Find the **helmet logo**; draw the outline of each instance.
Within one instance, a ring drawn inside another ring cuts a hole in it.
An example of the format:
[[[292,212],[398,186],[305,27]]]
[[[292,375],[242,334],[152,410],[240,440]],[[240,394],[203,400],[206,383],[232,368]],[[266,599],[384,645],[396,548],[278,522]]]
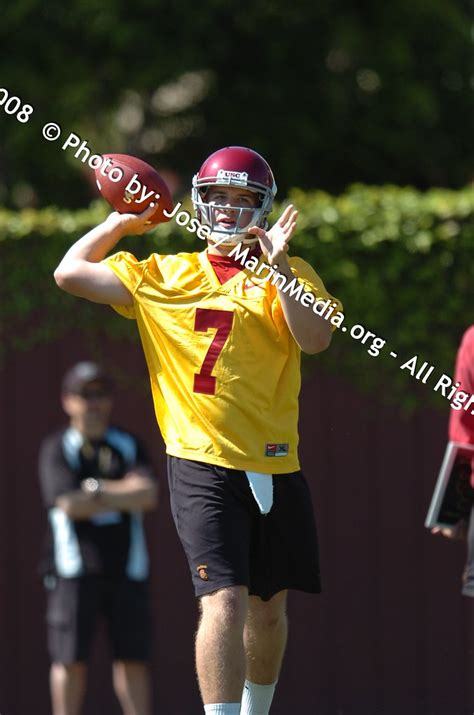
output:
[[[221,184],[230,184],[230,182],[238,183],[244,186],[247,185],[248,176],[248,172],[226,171],[228,170],[219,169],[217,173],[217,179],[216,183]]]

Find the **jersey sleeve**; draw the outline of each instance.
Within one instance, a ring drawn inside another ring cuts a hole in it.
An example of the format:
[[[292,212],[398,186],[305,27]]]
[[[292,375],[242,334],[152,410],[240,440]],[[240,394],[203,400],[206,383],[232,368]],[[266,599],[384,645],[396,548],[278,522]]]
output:
[[[470,394],[474,394],[474,325],[472,325],[464,334],[456,356],[455,381],[460,383],[459,390],[464,391]],[[452,409],[450,413],[449,432],[451,441],[466,441],[474,445],[474,417],[471,413],[471,410],[456,410]]]
[[[128,252],[122,251],[109,256],[101,262],[111,269],[129,291],[132,295],[135,302],[135,294],[143,278],[146,267],[147,261],[138,261],[134,255]],[[130,306],[112,305],[112,308],[122,316],[129,319],[135,319],[135,305]]]
[[[61,439],[60,435],[55,435],[46,439],[42,444],[40,448],[38,465],[40,485],[44,504],[47,508],[51,508],[55,506],[56,500],[61,495],[74,490],[78,488],[76,475],[69,467],[63,455]]]
[[[299,283],[303,284],[304,291],[309,291],[315,296],[316,300],[328,300],[336,304],[332,313],[343,312],[343,307],[341,302],[327,291],[322,280],[310,264],[298,257],[289,257],[289,262],[292,273]],[[276,300],[281,311],[280,302],[277,295]],[[336,329],[336,325],[331,325],[332,332]]]
[[[338,304],[338,310],[342,311],[342,304],[333,296],[327,291],[321,278],[312,267],[312,266],[302,259],[296,257],[288,259],[293,273],[303,284],[305,290],[313,293],[317,298],[321,298],[325,300],[330,299]]]

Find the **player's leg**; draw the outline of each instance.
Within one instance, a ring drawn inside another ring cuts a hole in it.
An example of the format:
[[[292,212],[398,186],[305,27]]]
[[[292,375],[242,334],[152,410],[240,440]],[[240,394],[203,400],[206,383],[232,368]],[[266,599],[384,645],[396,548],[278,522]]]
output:
[[[79,715],[84,697],[86,685],[86,665],[95,629],[97,615],[96,592],[94,586],[94,580],[86,578],[65,579],[57,577],[52,588],[47,591],[48,646],[52,663],[50,670],[50,686],[53,715]]]
[[[265,715],[269,712],[285,649],[287,636],[286,599],[286,589],[296,589],[318,594],[320,590],[317,535],[310,493],[302,472],[273,476],[273,504],[269,514],[260,517],[259,529],[255,533],[251,545],[251,578],[249,615],[246,626],[246,648],[249,655],[246,684],[243,692],[241,715]]]
[[[248,591],[245,586],[233,586],[202,596],[200,600],[201,615],[196,638],[196,667],[203,704],[222,703],[240,703],[246,668],[243,633],[247,613]]]
[[[244,640],[246,655],[246,679],[242,699],[241,715],[263,715],[269,712],[279,674],[287,640],[288,627],[286,611],[287,591],[282,591],[274,596],[267,602],[256,596],[250,596],[248,613],[244,631]]]
[[[236,470],[229,470],[202,463],[170,457],[168,463],[171,508],[178,533],[188,560],[196,595],[200,599],[201,615],[196,642],[196,660],[199,683],[206,712],[222,715],[238,714],[245,672],[245,656],[243,642],[243,630],[247,611],[249,576],[249,553],[252,524],[252,510],[256,509],[245,474]]]
[[[113,687],[125,715],[149,715],[151,711],[151,697],[148,666],[151,648],[150,635],[152,628],[148,590],[148,583],[144,581],[136,581],[125,578],[104,582],[104,614],[107,624],[113,652]]]
[[[50,687],[53,715],[80,715],[85,692],[86,680],[86,667],[84,663],[76,663],[66,664],[58,662],[53,662],[50,669]]]
[[[249,607],[244,632],[244,639],[247,663],[247,678],[253,682],[264,685],[274,683],[277,679],[279,674],[287,640],[288,626],[286,611],[287,591],[282,591],[274,596],[267,602],[256,596],[249,596]]]

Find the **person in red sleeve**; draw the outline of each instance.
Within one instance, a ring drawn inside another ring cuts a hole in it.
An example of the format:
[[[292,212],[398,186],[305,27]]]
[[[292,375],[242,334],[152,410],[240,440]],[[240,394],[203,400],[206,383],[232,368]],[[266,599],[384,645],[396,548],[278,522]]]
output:
[[[469,524],[463,519],[452,528],[432,529],[432,533],[441,533],[448,538],[457,539],[467,538],[467,561],[463,576],[463,595],[474,597],[474,506],[472,507]],[[471,325],[464,334],[456,358],[455,381],[460,383],[460,389],[470,394],[474,394],[474,325]],[[450,414],[449,431],[449,439],[454,442],[474,445],[474,417],[473,410],[456,410],[452,409]],[[471,484],[474,489],[474,456],[471,463]]]

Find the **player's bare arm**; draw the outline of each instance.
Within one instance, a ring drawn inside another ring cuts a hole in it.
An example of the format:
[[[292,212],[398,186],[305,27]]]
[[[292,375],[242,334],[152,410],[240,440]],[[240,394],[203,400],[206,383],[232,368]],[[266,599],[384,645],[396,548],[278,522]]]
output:
[[[119,305],[133,305],[132,295],[115,274],[104,264],[100,263],[125,235],[140,235],[155,227],[148,223],[148,219],[156,212],[156,208],[153,204],[140,214],[121,214],[117,212],[111,213],[104,222],[90,231],[76,242],[68,251],[54,272],[54,277],[57,284],[61,289],[73,295],[99,303]]]
[[[315,354],[321,352],[327,348],[331,341],[331,328],[327,321],[310,311],[291,296],[278,289],[279,297],[287,324],[295,340],[303,352],[310,354]],[[268,231],[256,226],[249,229],[249,233],[258,236],[263,255],[271,266],[278,266],[278,271],[290,280],[293,276],[287,257],[288,247],[295,230],[298,213],[290,203],[275,225]]]

